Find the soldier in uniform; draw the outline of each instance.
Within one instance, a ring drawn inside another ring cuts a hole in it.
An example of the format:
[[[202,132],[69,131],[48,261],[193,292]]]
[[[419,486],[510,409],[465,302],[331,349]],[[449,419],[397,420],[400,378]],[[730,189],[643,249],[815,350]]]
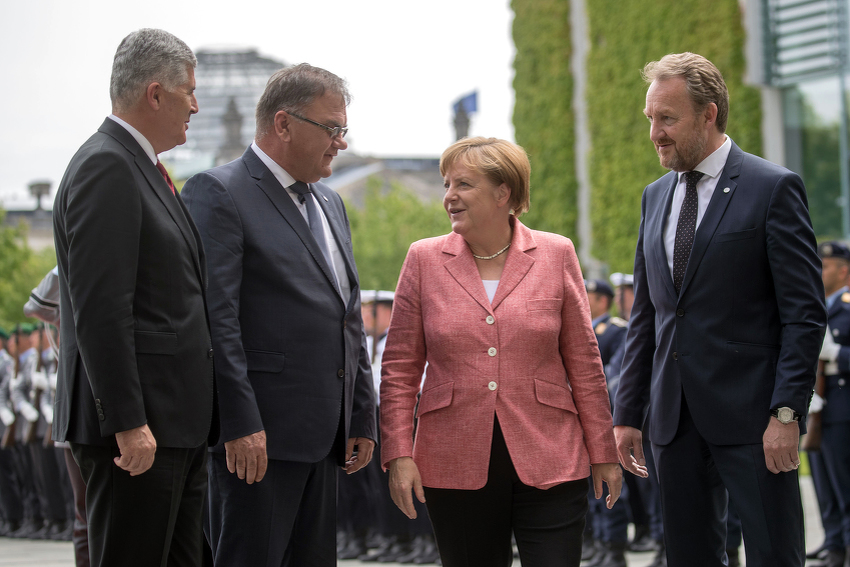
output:
[[[0,507],[0,536],[13,536],[21,527],[24,519],[23,504],[16,475],[16,467],[15,456],[13,448],[15,436],[15,425],[16,417],[10,401],[10,390],[11,382],[15,374],[16,365],[14,360],[15,352],[14,344],[10,344],[10,336],[5,330],[0,328],[0,440]]]
[[[583,558],[589,559],[587,567],[626,567],[625,551],[627,542],[628,516],[627,506],[628,491],[624,488],[620,498],[610,510],[605,506],[604,499],[597,500],[594,495],[592,483],[590,483],[588,520],[595,543],[593,552],[583,548]],[[624,319],[610,315],[615,295],[613,288],[605,281],[600,279],[587,279],[585,285],[589,302],[593,328],[595,332],[612,402],[616,393],[617,381],[611,370],[610,365],[616,354],[621,348],[624,341],[628,323]]]
[[[819,359],[824,362],[825,384],[821,414],[822,432],[820,456],[811,461],[813,478],[818,495],[822,514],[827,513],[824,519],[826,553],[822,559],[821,567],[850,567],[850,289],[847,284],[850,273],[850,248],[839,242],[824,242],[817,249],[822,261],[822,273],[828,316],[828,329]],[[836,522],[840,526],[841,538],[834,535],[837,530]],[[832,499],[828,494],[831,490]]]

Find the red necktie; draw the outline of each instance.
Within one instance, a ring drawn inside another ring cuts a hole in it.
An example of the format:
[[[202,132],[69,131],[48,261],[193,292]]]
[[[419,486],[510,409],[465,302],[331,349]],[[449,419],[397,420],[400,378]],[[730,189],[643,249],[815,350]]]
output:
[[[171,179],[166,169],[162,163],[158,160],[156,164],[156,167],[159,171],[163,177],[173,194],[177,195],[176,194],[175,188]]]

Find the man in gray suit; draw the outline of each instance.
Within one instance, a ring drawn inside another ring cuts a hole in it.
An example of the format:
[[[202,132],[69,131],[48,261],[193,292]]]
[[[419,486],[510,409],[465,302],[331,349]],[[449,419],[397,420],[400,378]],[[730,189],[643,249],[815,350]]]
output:
[[[338,151],[346,149],[346,106],[350,98],[344,81],[324,70],[303,64],[279,71],[271,77],[257,107],[257,130],[254,143],[235,161],[190,178],[182,195],[200,230],[208,256],[210,286],[208,296],[221,410],[221,443],[213,448],[209,466],[210,481],[208,534],[216,565],[332,566],[336,564],[335,529],[337,465],[352,473],[369,463],[375,443],[375,399],[360,309],[360,291],[346,212],[340,196],[318,180],[331,174],[331,163]]]

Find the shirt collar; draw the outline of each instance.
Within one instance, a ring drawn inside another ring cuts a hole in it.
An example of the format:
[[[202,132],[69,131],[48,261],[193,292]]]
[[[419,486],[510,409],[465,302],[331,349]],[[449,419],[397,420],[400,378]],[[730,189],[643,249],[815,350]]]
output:
[[[130,133],[139,144],[154,165],[158,162],[158,158],[151,143],[136,129],[124,120],[112,114],[107,117],[117,123]]]
[[[724,143],[720,147],[698,164],[694,171],[698,171],[703,173],[703,179],[718,177],[725,167],[731,148],[731,139],[726,134]],[[682,175],[687,172],[679,172],[679,181],[682,182]]]
[[[846,285],[826,298],[826,303],[827,309],[831,308],[834,303],[839,296],[844,293],[850,290]]]
[[[288,188],[297,181],[276,162],[270,157],[257,145],[256,141],[251,143],[251,148],[260,160],[262,161],[284,188]]]

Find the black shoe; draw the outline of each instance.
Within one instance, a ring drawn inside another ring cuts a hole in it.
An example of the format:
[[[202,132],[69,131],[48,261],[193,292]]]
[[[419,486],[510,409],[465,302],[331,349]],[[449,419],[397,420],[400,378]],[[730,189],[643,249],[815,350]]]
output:
[[[28,539],[35,533],[42,529],[44,523],[43,519],[39,518],[35,519],[32,518],[24,520],[18,529],[13,531],[9,536],[10,537],[22,539]]]
[[[600,567],[627,567],[625,555],[626,545],[625,543],[606,543],[607,551],[604,561],[598,565]]]
[[[433,535],[430,534],[425,537],[425,541],[423,546],[421,555],[412,561],[415,564],[436,564],[441,565],[439,554]]]
[[[587,534],[583,541],[582,549],[581,562],[590,561],[599,551],[596,540]]]
[[[74,524],[73,520],[66,520],[64,528],[60,532],[55,535],[57,537],[51,538],[60,541],[72,541],[73,538]]]
[[[341,560],[346,560],[355,559],[364,554],[367,553],[366,540],[364,536],[352,533],[347,534],[341,547],[338,547],[337,557]]]
[[[821,546],[814,550],[810,552],[806,553],[805,558],[809,560],[816,559],[824,559],[829,551],[826,545],[825,541]]]
[[[666,547],[661,543],[654,559],[652,563],[646,567],[667,567]]]
[[[646,552],[657,551],[659,547],[659,543],[655,540],[647,533],[638,537],[636,532],[636,535],[628,545],[628,550],[632,552]]]
[[[411,551],[411,541],[398,541],[392,545],[388,551],[384,554],[379,556],[376,560],[381,563],[391,563],[398,562],[399,558],[409,554]]]
[[[828,549],[826,555],[819,563],[814,563],[809,567],[844,567],[846,557],[846,553],[844,549]]]

